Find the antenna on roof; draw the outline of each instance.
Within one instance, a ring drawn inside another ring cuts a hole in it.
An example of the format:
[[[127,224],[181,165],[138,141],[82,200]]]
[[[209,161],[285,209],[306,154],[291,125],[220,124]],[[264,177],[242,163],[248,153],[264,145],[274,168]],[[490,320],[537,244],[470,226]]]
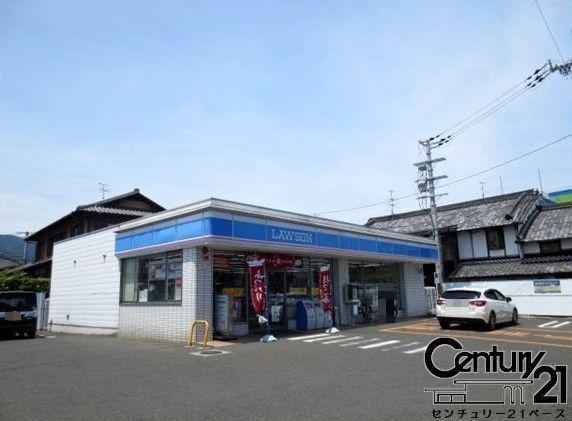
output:
[[[500,186],[501,194],[504,194],[504,190],[503,185],[502,177],[499,173],[499,178]]]
[[[395,200],[393,196],[394,190],[389,189],[390,196],[389,201],[390,210],[390,214],[393,215],[394,215]]]
[[[479,181],[480,185],[481,183],[482,198],[486,198],[485,197],[484,185],[487,183],[483,181]]]
[[[106,193],[110,191],[106,188],[106,184],[102,182],[99,182],[99,190],[101,193],[101,198],[104,199],[105,199],[105,193]]]
[[[545,193],[543,191],[543,189],[542,178],[540,169],[537,169],[539,181],[540,191],[541,194]]]

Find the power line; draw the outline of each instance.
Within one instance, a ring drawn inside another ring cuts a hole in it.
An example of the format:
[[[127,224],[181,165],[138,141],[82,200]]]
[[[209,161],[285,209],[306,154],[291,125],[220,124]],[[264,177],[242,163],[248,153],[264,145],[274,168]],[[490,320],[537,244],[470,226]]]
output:
[[[547,63],[536,70],[526,78],[496,98],[472,113],[468,116],[446,130],[435,136],[428,139],[433,148],[442,146],[492,115],[530,90],[534,88],[556,69],[550,66],[550,63]],[[460,125],[460,129],[452,130]],[[545,70],[547,66],[551,67]]]
[[[572,66],[572,60],[565,61],[562,57],[563,62],[555,65],[549,61],[526,78],[496,98],[467,116],[452,126],[438,134],[425,140],[430,143],[433,149],[444,145],[492,115],[527,92],[535,88],[550,75],[557,71],[563,76],[569,76]]]
[[[501,167],[509,164],[526,157],[545,149],[553,145],[572,137],[572,133],[569,133],[555,140],[536,148],[518,156],[508,160],[500,163],[488,168],[458,179],[451,182],[445,183],[441,185],[435,188],[442,188],[447,187],[478,176],[489,172]]]
[[[479,171],[444,184],[434,187],[438,189],[454,185],[489,172],[529,156],[572,137],[572,132],[557,139],[547,143],[529,151],[515,157]],[[382,201],[348,208],[332,210],[317,213],[314,215],[322,215],[347,212],[355,210],[363,209],[377,206],[390,203],[390,198]],[[419,194],[416,191],[415,193],[393,198],[393,202],[415,197]]]
[[[347,208],[338,209],[320,212],[314,214],[315,216],[324,215],[335,213],[340,213],[363,209],[373,207],[390,203],[391,199],[387,199],[382,201],[363,205]],[[415,193],[393,198],[394,203],[396,201],[403,200],[409,198],[416,197],[418,193],[416,191]]]
[[[435,137],[439,137],[451,131],[455,128],[469,120],[473,117],[486,109],[502,99],[506,96],[510,94],[516,89],[520,87],[525,84],[529,84],[531,79],[539,73],[544,70],[544,68],[548,66],[548,63],[543,66],[537,69],[532,74],[516,84],[512,87],[503,93],[464,118],[445,130]],[[525,87],[520,89],[526,89],[526,85]]]
[[[534,0],[539,13],[549,34],[556,49],[561,59],[564,61],[564,57],[549,24],[539,4],[538,0]]]

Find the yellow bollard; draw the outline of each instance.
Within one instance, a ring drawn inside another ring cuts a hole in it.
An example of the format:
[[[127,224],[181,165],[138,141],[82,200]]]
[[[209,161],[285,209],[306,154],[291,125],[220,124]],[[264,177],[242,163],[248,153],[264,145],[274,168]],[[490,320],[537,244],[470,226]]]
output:
[[[207,346],[208,337],[210,329],[210,325],[208,321],[204,320],[196,320],[192,325],[191,327],[189,336],[188,341],[188,346],[192,346],[193,345],[193,341],[195,329],[196,325],[199,324],[206,326],[205,327],[204,337],[202,343],[203,348],[204,350]]]

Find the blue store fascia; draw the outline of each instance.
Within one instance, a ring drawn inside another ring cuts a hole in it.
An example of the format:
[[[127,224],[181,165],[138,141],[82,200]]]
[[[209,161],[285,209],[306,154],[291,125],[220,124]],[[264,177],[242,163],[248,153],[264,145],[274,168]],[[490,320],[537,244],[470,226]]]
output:
[[[127,222],[118,227],[115,246],[116,256],[120,258],[188,247],[205,246],[238,250],[249,250],[323,256],[342,257],[401,262],[434,263],[438,256],[436,246],[432,240],[421,237],[380,230],[333,220],[212,198]]]

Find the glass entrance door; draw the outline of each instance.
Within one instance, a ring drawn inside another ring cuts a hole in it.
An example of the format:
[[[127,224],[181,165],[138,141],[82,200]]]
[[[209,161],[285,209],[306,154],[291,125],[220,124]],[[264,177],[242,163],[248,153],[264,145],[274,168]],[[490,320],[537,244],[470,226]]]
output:
[[[282,330],[287,328],[286,323],[286,295],[285,274],[283,270],[270,270],[267,272],[268,284],[268,291],[269,319],[271,328],[275,330]]]

